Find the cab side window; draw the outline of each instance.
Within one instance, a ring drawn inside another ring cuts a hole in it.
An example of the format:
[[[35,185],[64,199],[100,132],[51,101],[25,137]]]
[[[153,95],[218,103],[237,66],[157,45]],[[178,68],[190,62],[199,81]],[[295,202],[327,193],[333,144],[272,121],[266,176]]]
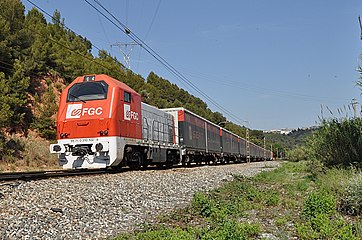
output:
[[[128,92],[124,91],[124,102],[130,103],[131,101],[131,94]]]

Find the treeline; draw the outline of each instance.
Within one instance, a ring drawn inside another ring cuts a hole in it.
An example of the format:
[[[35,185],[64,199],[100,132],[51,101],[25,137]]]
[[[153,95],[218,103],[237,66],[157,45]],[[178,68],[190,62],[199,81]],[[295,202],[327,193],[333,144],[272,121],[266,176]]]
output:
[[[24,5],[18,0],[0,0],[0,120],[0,160],[9,148],[4,136],[19,133],[26,136],[29,130],[35,130],[40,136],[50,140],[55,138],[55,116],[61,90],[75,78],[80,75],[105,73],[125,83],[141,94],[145,102],[160,108],[177,107],[184,107],[217,124],[227,120],[221,113],[211,111],[205,102],[167,80],[162,78],[151,72],[147,79],[126,69],[116,58],[112,57],[104,50],[100,50],[97,57],[91,54],[92,44],[89,40],[76,34],[65,26],[64,21],[59,12],[55,11],[51,22],[47,22],[42,13],[33,7],[26,15]],[[233,123],[227,123],[225,126],[241,136],[245,136],[245,129]],[[262,131],[251,131],[251,138],[258,143],[262,143]]]

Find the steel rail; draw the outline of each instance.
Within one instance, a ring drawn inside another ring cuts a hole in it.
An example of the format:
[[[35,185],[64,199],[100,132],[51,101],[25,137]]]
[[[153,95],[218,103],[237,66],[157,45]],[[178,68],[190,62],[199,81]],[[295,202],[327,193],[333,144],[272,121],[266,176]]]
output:
[[[112,173],[120,172],[121,171],[117,171],[108,169],[91,169],[67,170],[63,170],[59,169],[61,170],[50,170],[40,171],[18,172],[6,172],[0,173],[0,181],[24,180],[27,181],[32,180],[36,180],[50,178],[54,178],[72,176],[93,175],[99,174]]]

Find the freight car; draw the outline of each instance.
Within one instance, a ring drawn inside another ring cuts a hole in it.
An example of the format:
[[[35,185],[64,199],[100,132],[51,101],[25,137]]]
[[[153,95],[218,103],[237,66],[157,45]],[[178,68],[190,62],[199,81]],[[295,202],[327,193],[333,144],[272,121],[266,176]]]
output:
[[[211,122],[184,108],[170,108],[162,110],[171,114],[175,120],[175,126],[177,135],[176,142],[180,147],[182,155],[181,158],[182,165],[188,165],[192,163],[199,163],[203,162],[208,163],[214,163],[221,162],[219,163],[239,162],[247,160],[247,144],[250,149],[250,160],[270,160],[272,157],[272,153],[266,150],[264,155],[264,149],[250,142],[249,145],[245,139]]]
[[[227,162],[232,161],[237,162],[246,159],[246,140],[183,108],[159,109],[141,102],[141,96],[127,85],[104,74],[78,77],[67,87],[63,91],[61,96],[57,119],[57,131],[58,143],[49,145],[51,153],[57,153],[59,163],[64,169],[87,168],[102,168],[128,166],[135,169],[152,164],[157,165],[170,166],[181,163],[186,164],[206,162]],[[250,144],[250,159],[272,158],[271,152],[265,158],[265,150],[254,144]]]

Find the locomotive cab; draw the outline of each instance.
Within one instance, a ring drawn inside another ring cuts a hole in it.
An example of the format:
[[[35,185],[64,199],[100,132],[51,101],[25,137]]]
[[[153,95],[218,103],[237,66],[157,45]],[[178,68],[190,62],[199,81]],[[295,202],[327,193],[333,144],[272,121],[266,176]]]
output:
[[[57,120],[57,133],[58,143],[50,145],[50,152],[58,154],[59,164],[65,168],[102,168],[119,165],[123,158],[123,149],[127,142],[141,139],[141,98],[139,94],[123,83],[106,75],[96,75],[79,77],[72,82],[68,87],[64,89],[61,97]]]

